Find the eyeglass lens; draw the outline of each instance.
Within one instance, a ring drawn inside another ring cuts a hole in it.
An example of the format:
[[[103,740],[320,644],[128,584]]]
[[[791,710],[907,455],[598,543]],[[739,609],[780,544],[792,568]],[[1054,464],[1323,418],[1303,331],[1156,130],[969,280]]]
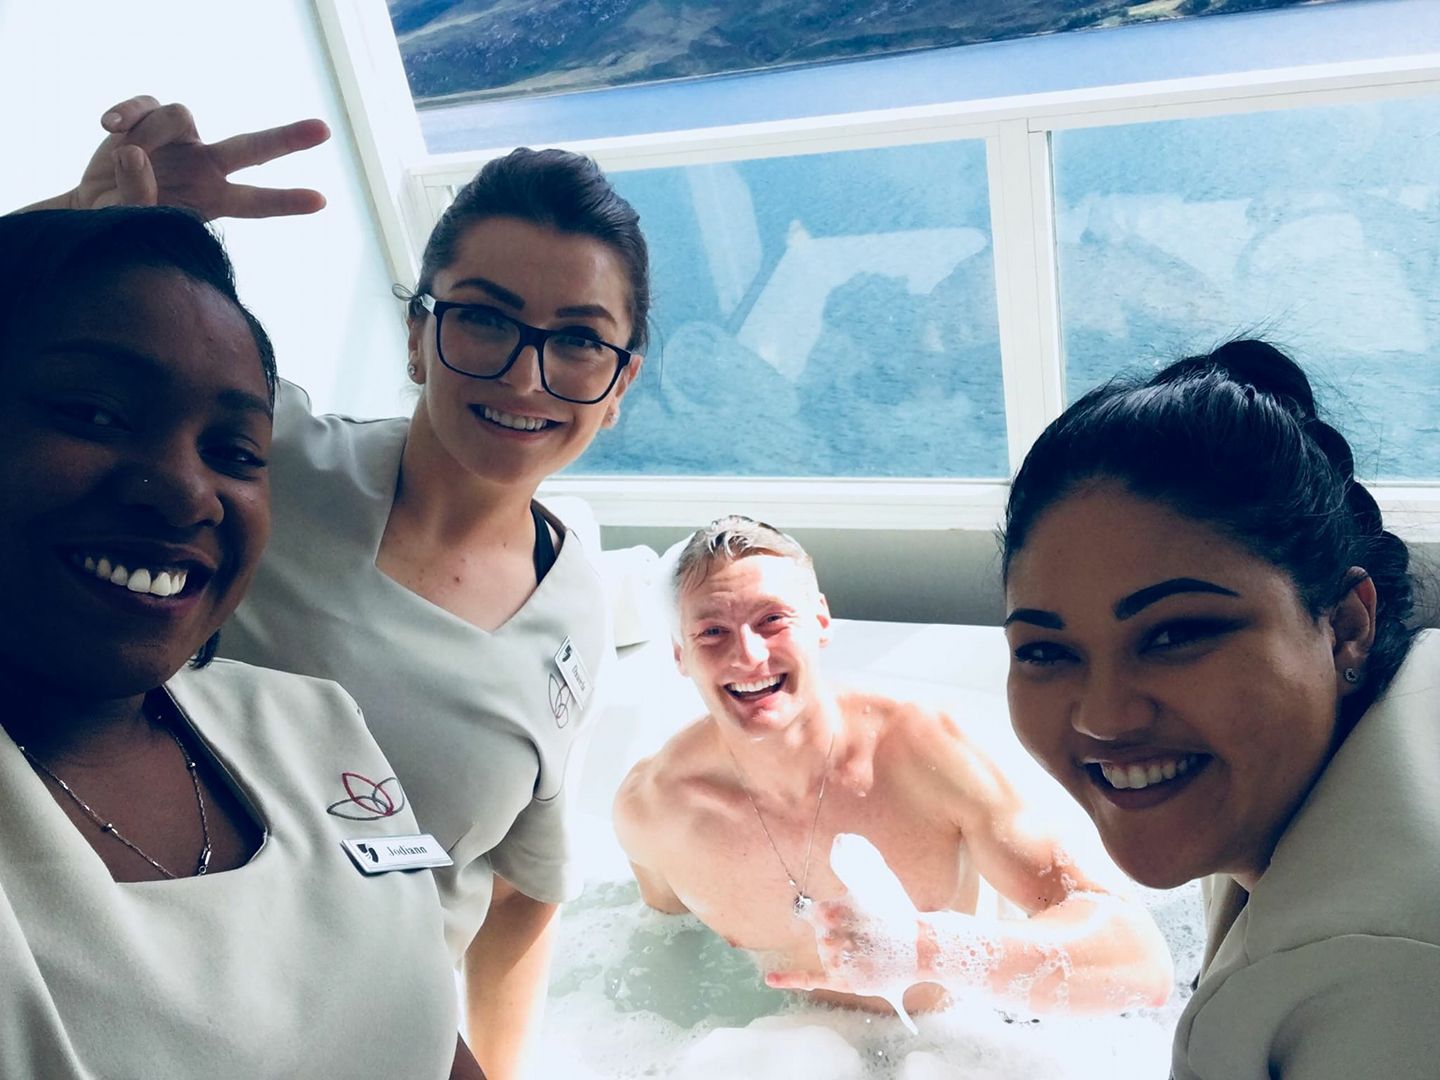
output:
[[[447,364],[464,372],[482,377],[493,377],[503,370],[518,347],[521,337],[521,326],[501,314],[474,308],[456,308],[446,311],[440,325],[440,350]],[[545,381],[552,394],[584,402],[596,399],[607,393],[617,374],[621,358],[609,345],[577,335],[554,334],[545,341],[542,361]]]

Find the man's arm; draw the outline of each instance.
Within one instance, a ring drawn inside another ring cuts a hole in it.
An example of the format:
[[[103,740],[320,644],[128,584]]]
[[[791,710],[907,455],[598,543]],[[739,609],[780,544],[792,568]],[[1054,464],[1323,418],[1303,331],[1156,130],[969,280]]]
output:
[[[109,134],[102,140],[75,188],[22,209],[94,209],[112,205],[171,205],[191,208],[207,219],[230,216],[253,218],[313,213],[326,205],[323,195],[310,189],[275,189],[230,183],[228,176],[235,171],[316,146],[330,137],[328,127],[318,119],[303,120],[277,127],[237,135],[212,144],[202,142],[189,109],[177,104],[161,106],[155,98],[141,95],[118,104],[104,114],[101,125]]]
[[[665,826],[651,812],[657,758],[649,758],[636,764],[621,784],[613,805],[612,816],[617,837],[629,860],[643,900],[648,906],[668,914],[683,914],[689,910],[669,884],[664,875],[659,830]]]
[[[956,912],[920,913],[902,899],[883,912],[862,910],[849,895],[818,904],[810,911],[824,974],[773,972],[766,981],[776,988],[803,989],[823,988],[861,994],[884,987],[934,981],[954,990],[979,987],[1038,1011],[1058,1007],[1097,1012],[1164,1003],[1174,978],[1168,949],[1148,913],[1131,898],[1114,868],[1107,886],[1104,855],[1077,857],[1083,845],[1061,843],[1054,820],[1043,820],[992,762],[942,716],[914,731],[917,746],[924,746],[926,767],[916,775],[935,803],[935,815],[953,820],[981,875],[1031,917],[1026,920],[1003,920]],[[896,880],[888,895],[903,899],[904,891]]]
[[[992,991],[1025,1001],[1036,1010],[1064,1006],[1079,1011],[1110,1011],[1163,1004],[1173,987],[1173,962],[1158,928],[1098,844],[1083,842],[1091,826],[1068,802],[1062,817],[1050,805],[1043,816],[1033,795],[1028,797],[960,732],[943,754],[964,784],[960,824],[978,871],[1003,895],[1032,916],[1026,921],[995,920],[994,961],[987,982]],[[923,917],[931,926],[928,940],[921,934],[922,972],[940,982],[950,981],[976,939],[974,921],[950,912]]]
[[[510,1080],[516,1076],[526,1041],[541,1010],[555,929],[558,905],[533,899],[496,875],[490,908],[482,927],[466,951],[463,961],[466,1028],[469,1046],[490,1080]]]

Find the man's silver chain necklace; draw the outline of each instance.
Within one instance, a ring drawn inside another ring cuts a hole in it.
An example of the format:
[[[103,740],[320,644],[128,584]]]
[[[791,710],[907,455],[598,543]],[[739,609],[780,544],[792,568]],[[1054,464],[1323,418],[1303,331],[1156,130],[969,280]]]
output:
[[[798,882],[786,863],[746,782],[743,771],[727,744],[726,748],[730,755],[742,790],[746,795],[769,842],[795,894],[792,913],[797,917],[803,916],[813,902],[807,891],[813,846],[828,779],[830,762],[835,740],[833,731],[825,759],[824,770],[809,835],[802,874]]]

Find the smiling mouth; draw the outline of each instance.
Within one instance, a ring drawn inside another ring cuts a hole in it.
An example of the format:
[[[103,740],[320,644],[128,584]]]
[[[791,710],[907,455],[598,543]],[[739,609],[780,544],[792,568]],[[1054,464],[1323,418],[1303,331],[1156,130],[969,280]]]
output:
[[[149,598],[164,600],[174,600],[203,587],[203,579],[209,577],[208,573],[179,566],[143,566],[116,556],[99,553],[72,552],[68,557],[71,564],[84,575],[118,589]]]
[[[724,685],[725,692],[737,700],[748,703],[757,701],[779,691],[785,685],[788,675],[777,676],[751,682],[735,682]]]
[[[471,405],[471,411],[482,420],[491,425],[509,431],[523,434],[538,433],[560,426],[560,422],[546,418],[513,414],[485,405]]]
[[[1087,762],[1083,767],[1093,782],[1105,790],[1118,791],[1160,790],[1185,783],[1213,759],[1207,754],[1184,754],[1161,758],[1156,758],[1143,763]]]

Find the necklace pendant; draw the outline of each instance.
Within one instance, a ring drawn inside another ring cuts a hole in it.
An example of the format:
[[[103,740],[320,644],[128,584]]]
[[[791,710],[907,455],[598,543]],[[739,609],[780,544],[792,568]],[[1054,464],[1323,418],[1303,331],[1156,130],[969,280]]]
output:
[[[803,918],[808,909],[812,906],[813,900],[802,892],[797,892],[795,900],[793,904],[793,914],[798,918]]]

